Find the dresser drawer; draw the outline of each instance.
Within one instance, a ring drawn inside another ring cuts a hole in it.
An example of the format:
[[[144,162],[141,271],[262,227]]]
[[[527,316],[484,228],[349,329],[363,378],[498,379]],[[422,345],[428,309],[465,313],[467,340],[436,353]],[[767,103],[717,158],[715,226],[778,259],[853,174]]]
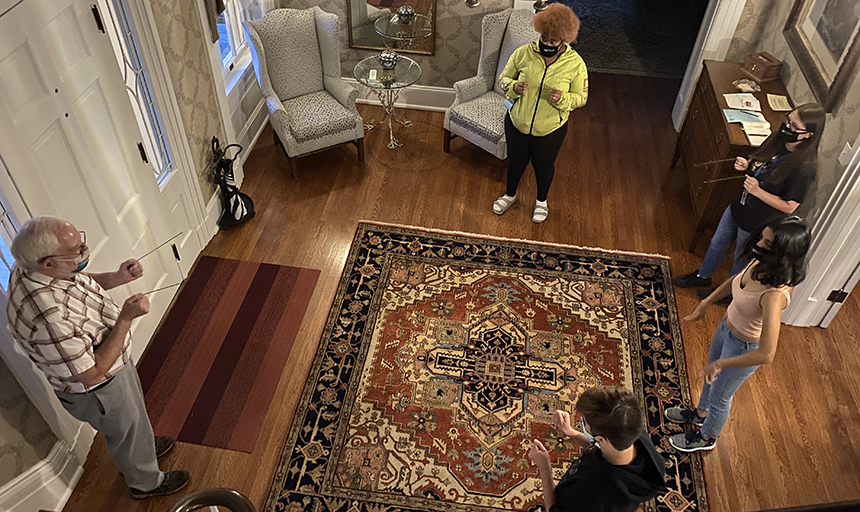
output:
[[[705,116],[701,93],[698,90],[693,99],[682,136],[682,150],[684,150],[685,163],[691,196],[697,218],[701,217],[710,195],[713,185],[704,183],[704,181],[715,178],[714,174],[719,172],[719,164],[714,163],[703,165],[719,158],[709,124]]]
[[[705,211],[716,183],[704,183],[705,180],[699,180],[695,183],[691,182],[691,197],[696,215],[699,220],[705,213]]]
[[[697,92],[693,97],[680,136],[681,149],[688,173],[692,170],[694,165],[710,160],[715,150],[715,145],[712,141],[711,133],[702,105],[701,95]]]

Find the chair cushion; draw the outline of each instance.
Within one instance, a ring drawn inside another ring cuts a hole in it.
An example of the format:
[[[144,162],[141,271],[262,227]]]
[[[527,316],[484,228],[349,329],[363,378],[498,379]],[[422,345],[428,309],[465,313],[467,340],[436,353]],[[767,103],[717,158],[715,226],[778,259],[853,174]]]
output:
[[[493,143],[498,143],[504,134],[504,120],[507,111],[503,104],[505,97],[493,91],[490,91],[470,101],[453,106],[450,111],[449,121],[459,125]]]
[[[265,50],[266,62],[269,76],[273,88],[281,99],[288,99],[323,90],[323,71],[317,35],[315,18],[313,9],[298,10],[294,9],[275,9],[259,20],[246,22],[258,32]]]
[[[290,120],[289,129],[297,142],[305,142],[355,128],[356,124],[356,114],[345,107],[326,91],[320,91],[284,101],[282,102]]]
[[[531,24],[534,15],[532,11],[528,10],[514,10],[510,15],[502,42],[499,54],[499,59],[495,77],[495,83],[494,88],[497,93],[504,94],[498,83],[498,79],[507,63],[510,57],[516,49],[525,44],[537,40],[539,35],[534,29]]]

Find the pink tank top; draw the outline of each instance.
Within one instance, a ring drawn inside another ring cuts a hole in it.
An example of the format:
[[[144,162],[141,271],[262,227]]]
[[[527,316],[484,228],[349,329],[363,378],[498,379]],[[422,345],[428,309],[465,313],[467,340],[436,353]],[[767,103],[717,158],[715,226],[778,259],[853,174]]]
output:
[[[749,268],[751,264],[740,273],[732,280],[732,301],[728,307],[726,315],[729,324],[739,336],[748,340],[759,340],[761,335],[763,311],[761,305],[761,299],[764,294],[776,291],[782,292],[785,296],[787,301],[786,306],[790,303],[791,297],[787,287],[773,288],[762,291],[751,292],[742,288],[741,284],[743,277]]]

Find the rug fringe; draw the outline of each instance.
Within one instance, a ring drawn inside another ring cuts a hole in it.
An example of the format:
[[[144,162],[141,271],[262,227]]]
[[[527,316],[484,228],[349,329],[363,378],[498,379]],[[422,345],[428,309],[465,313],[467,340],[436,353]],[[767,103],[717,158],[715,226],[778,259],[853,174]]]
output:
[[[613,254],[661,259],[669,261],[671,257],[666,255],[618,250],[612,250],[603,248],[537,241],[528,239],[502,237],[484,234],[440,229],[375,221],[359,220],[356,233],[362,224],[408,229],[431,233],[483,238],[493,240],[526,243],[569,249],[590,251],[608,254]]]

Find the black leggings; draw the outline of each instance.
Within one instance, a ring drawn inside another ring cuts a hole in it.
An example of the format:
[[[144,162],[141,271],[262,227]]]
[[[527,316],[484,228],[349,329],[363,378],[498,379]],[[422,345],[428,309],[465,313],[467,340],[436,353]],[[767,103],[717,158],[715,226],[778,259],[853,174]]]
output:
[[[513,125],[508,113],[505,119],[505,130],[508,153],[507,188],[506,195],[515,197],[519,182],[530,160],[535,170],[537,185],[537,201],[546,201],[549,189],[554,176],[554,163],[559,152],[567,131],[567,123],[545,136],[526,135],[521,132]]]

